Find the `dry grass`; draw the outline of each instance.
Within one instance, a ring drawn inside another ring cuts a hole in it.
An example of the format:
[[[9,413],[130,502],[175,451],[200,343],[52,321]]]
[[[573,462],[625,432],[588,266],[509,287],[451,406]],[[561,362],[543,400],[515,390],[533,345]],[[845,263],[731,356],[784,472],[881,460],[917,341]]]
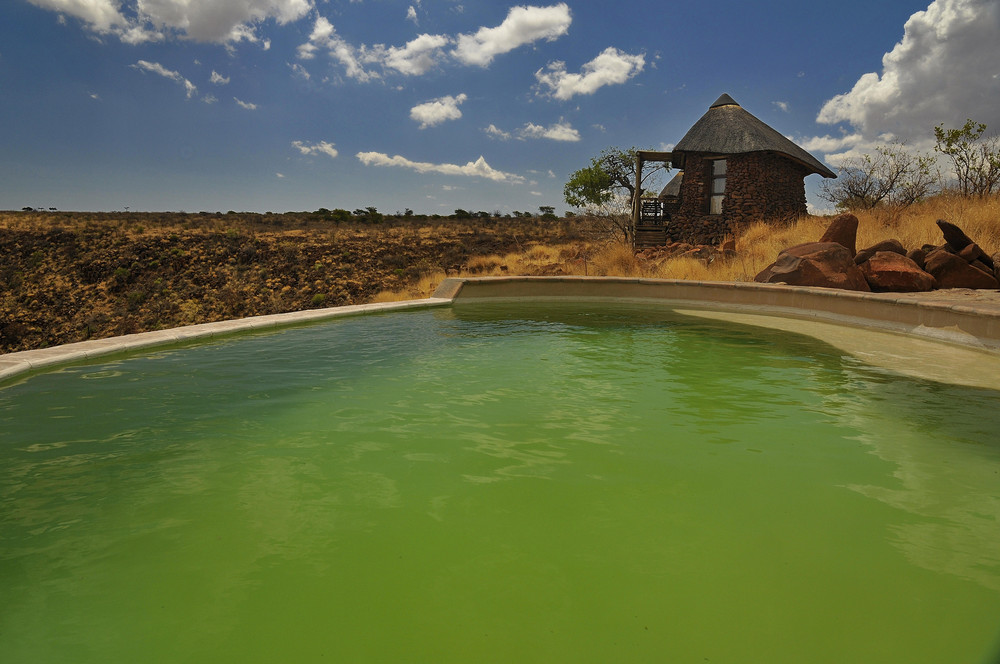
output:
[[[798,244],[817,241],[830,223],[831,217],[806,216],[791,224],[780,226],[759,222],[744,228],[736,238],[737,253],[735,258],[717,258],[710,262],[688,257],[680,257],[657,261],[642,260],[621,243],[581,242],[528,246],[523,251],[501,257],[496,255],[471,258],[455,276],[546,275],[560,274],[573,275],[639,277],[709,281],[749,281],[772,262],[782,249]],[[901,211],[859,211],[858,249],[889,239],[898,239],[907,249],[944,242],[935,220],[943,219],[958,225],[989,254],[1000,251],[1000,196],[982,200],[944,194]],[[447,275],[440,273],[425,277],[412,288],[378,294],[379,302],[426,297]]]

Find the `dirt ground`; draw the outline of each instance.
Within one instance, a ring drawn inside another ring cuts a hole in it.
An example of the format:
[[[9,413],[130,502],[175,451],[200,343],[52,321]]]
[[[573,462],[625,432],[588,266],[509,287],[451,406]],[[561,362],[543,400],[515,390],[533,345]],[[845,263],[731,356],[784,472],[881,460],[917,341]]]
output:
[[[534,243],[573,241],[588,233],[584,221],[515,219],[428,220],[388,219],[376,224],[338,222],[310,213],[275,215],[244,214],[0,212],[0,353],[40,348],[83,340],[258,315],[366,302],[380,291],[400,288],[428,271],[458,269],[472,257],[521,250]]]

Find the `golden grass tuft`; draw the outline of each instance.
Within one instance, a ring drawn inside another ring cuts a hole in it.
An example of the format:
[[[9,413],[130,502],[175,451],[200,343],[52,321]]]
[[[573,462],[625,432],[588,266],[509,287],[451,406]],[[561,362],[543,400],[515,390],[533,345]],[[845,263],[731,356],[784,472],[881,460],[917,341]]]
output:
[[[609,243],[598,249],[593,255],[591,260],[594,270],[593,274],[601,276],[618,276],[631,277],[642,276],[642,267],[632,248],[618,243]]]
[[[415,299],[423,299],[431,297],[435,290],[447,276],[444,271],[436,271],[421,276],[417,281],[403,289],[398,290],[382,291],[375,295],[370,301],[374,303],[394,302]]]
[[[471,258],[460,276],[525,275],[555,274],[660,278],[706,281],[750,281],[774,260],[782,249],[799,244],[818,241],[832,221],[832,217],[805,216],[790,224],[754,223],[742,228],[736,239],[736,256],[732,258],[716,257],[712,262],[684,256],[663,260],[642,260],[628,247],[615,242],[579,241],[546,245],[535,244],[501,258],[495,255]],[[902,210],[855,211],[859,221],[857,248],[862,249],[887,239],[898,239],[907,249],[944,243],[935,221],[943,219],[959,226],[990,255],[1000,250],[1000,196],[985,199],[967,198],[946,193]],[[391,294],[380,294],[378,298],[407,299],[425,297],[434,290],[425,282],[433,276],[424,278],[411,289]],[[445,277],[440,273],[434,287]]]

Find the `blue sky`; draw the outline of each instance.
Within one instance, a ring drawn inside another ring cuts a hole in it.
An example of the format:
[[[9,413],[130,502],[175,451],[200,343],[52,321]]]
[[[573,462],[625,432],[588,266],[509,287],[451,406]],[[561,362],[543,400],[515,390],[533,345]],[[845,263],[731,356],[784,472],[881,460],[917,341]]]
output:
[[[455,209],[523,211],[550,205],[563,212],[562,188],[569,175],[609,146],[669,149],[721,93],[729,93],[746,109],[832,165],[891,136],[926,151],[935,125],[960,126],[968,116],[1000,131],[1000,3],[996,0],[843,0],[834,5],[796,0],[685,2],[637,0],[624,4],[586,2],[524,4],[447,0],[2,0],[0,18],[0,209],[40,206],[71,210],[291,211],[375,206],[382,212],[452,213]],[[811,204],[824,205],[815,195],[820,176],[806,179]]]

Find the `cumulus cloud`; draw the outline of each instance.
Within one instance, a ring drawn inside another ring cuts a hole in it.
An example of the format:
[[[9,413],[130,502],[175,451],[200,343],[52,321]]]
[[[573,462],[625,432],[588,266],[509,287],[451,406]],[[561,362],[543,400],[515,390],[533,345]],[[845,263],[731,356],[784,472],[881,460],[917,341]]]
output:
[[[771,103],[777,108],[783,112],[789,112],[789,103],[782,101],[775,101]]]
[[[187,97],[190,98],[197,92],[197,87],[179,73],[179,72],[168,69],[161,64],[144,60],[140,60],[129,67],[145,72],[153,73],[181,84],[186,89]]]
[[[210,78],[210,82],[217,85],[227,85],[230,81],[230,77],[224,77],[213,70]]]
[[[509,140],[511,137],[511,133],[500,129],[491,123],[488,127],[483,130],[486,134],[494,138],[502,140]]]
[[[812,140],[816,150],[860,150],[860,146],[887,135],[914,143],[929,144],[933,127],[941,123],[953,127],[961,126],[967,118],[973,118],[992,127],[1000,127],[1000,106],[995,102],[1000,94],[1000,4],[993,0],[933,0],[926,10],[915,13],[905,22],[903,39],[882,57],[881,72],[869,72],[860,77],[850,91],[834,96],[822,106],[816,122],[832,125],[843,123],[850,127],[841,138],[819,137]],[[823,141],[833,141],[829,147]]]
[[[92,30],[100,34],[114,34],[124,42],[133,44],[163,39],[166,34],[174,34],[201,42],[232,43],[242,41],[259,42],[256,29],[261,22],[272,19],[283,25],[304,17],[313,7],[312,0],[29,0],[33,5],[81,20]]]
[[[315,155],[324,154],[332,158],[336,158],[339,154],[332,143],[324,141],[310,145],[297,140],[292,142],[292,146],[296,148],[302,155]]]
[[[370,166],[390,166],[406,168],[421,173],[437,173],[456,176],[477,177],[500,182],[522,183],[526,180],[518,175],[499,171],[490,167],[481,155],[476,161],[461,165],[444,163],[440,164],[425,162],[415,162],[399,155],[391,156],[384,153],[372,152],[360,152],[355,156],[364,164]]]
[[[377,72],[370,71],[365,65],[374,64],[408,75],[417,75],[425,73],[434,66],[441,57],[442,49],[448,45],[449,39],[445,36],[422,34],[401,47],[389,47],[379,44],[372,46],[354,46],[338,35],[333,25],[324,17],[318,16],[308,41],[298,47],[298,58],[304,60],[314,59],[318,51],[326,51],[336,61],[342,64],[348,77],[363,82],[380,77]]]
[[[488,136],[502,140],[508,140],[515,136],[518,140],[533,139],[545,139],[568,142],[576,142],[581,140],[579,132],[572,127],[570,123],[561,120],[547,127],[528,122],[523,127],[512,132],[505,131],[491,124],[483,130]]]
[[[592,94],[604,86],[623,83],[643,70],[646,57],[642,54],[633,55],[625,53],[613,47],[608,47],[595,58],[582,66],[581,73],[568,73],[565,62],[555,61],[534,73],[540,89],[547,88],[547,93],[556,99],[567,100],[578,94]]]
[[[380,46],[372,49],[366,56],[369,61],[379,63],[386,67],[407,75],[420,75],[425,73],[437,64],[442,55],[442,49],[449,44],[450,40],[446,37],[439,35],[422,34],[401,47],[390,47],[383,50]]]
[[[527,123],[518,133],[521,138],[541,138],[566,142],[576,142],[581,140],[579,132],[566,122],[561,121],[548,127]]]
[[[419,23],[417,13],[415,7],[411,5],[408,8],[406,18],[411,21],[416,25]]]
[[[234,101],[242,108],[249,110],[257,110],[257,105],[253,103],[243,101],[235,97],[234,96]]]
[[[458,60],[466,64],[488,66],[496,56],[513,50],[521,46],[543,39],[551,41],[565,34],[568,30],[572,20],[569,8],[566,2],[547,7],[521,6],[512,8],[505,19],[499,26],[491,28],[484,27],[472,34],[460,35],[457,39],[457,44],[452,53]]]
[[[463,117],[459,107],[467,99],[467,95],[463,93],[456,96],[446,96],[423,103],[411,108],[410,117],[414,120],[420,122],[420,129],[437,125],[449,120],[455,120]]]
[[[319,53],[328,53],[331,58],[343,66],[348,77],[361,82],[381,79],[384,72],[394,72],[412,76],[424,74],[450,57],[462,64],[488,66],[496,56],[541,39],[556,39],[567,31],[571,20],[568,6],[564,2],[550,7],[514,7],[500,26],[492,28],[480,28],[476,33],[454,36],[422,33],[402,46],[353,44],[342,38],[327,18],[318,15],[308,41],[298,47],[297,53],[300,60],[314,59]],[[415,20],[417,10],[411,6],[408,16]],[[446,51],[453,44],[455,49]]]

